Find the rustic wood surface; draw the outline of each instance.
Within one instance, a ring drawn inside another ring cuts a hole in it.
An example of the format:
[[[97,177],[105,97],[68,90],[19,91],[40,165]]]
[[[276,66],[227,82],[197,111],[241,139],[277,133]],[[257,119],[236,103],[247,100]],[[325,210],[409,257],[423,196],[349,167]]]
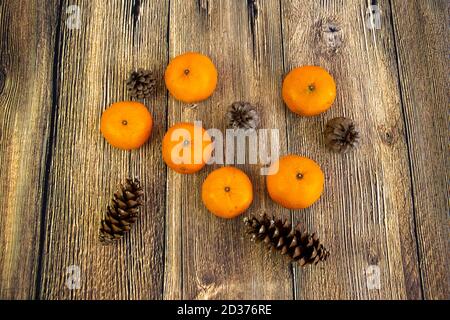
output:
[[[449,2],[445,0],[246,0],[113,0],[106,2],[97,0],[29,0],[25,6],[18,0],[0,1],[0,299],[449,299],[448,241],[449,195],[449,88],[448,50]],[[282,209],[268,198],[258,164],[238,166],[252,177],[256,199],[247,213],[269,212],[302,223],[313,232],[317,230],[333,254],[328,261],[315,268],[301,268],[263,250],[245,238],[241,219],[221,220],[208,213],[201,203],[200,184],[217,165],[209,166],[196,175],[179,175],[167,169],[161,158],[161,140],[167,128],[176,122],[201,120],[206,128],[226,129],[224,115],[232,101],[247,100],[258,106],[264,128],[279,128],[282,154],[293,153],[311,157],[320,163],[326,174],[326,191],[316,206],[300,212]],[[153,70],[159,79],[155,97],[143,101],[153,113],[155,124],[151,140],[141,149],[129,152],[113,149],[99,134],[100,115],[113,102],[128,99],[124,82],[130,70],[140,67]],[[293,68],[305,64],[323,65],[335,77],[339,91],[333,109],[315,118],[302,118],[288,112],[280,96],[282,77]],[[163,82],[163,72],[170,58],[187,51],[199,51],[211,57],[219,71],[219,83],[214,96],[192,108],[169,97]],[[116,185],[129,175],[138,175],[145,187],[146,204],[134,230],[115,246],[101,246],[97,241],[98,223]],[[330,154],[324,147],[322,132],[327,120],[341,115],[355,119],[363,138],[359,149],[345,155]],[[377,5],[381,12],[380,29],[369,29],[366,25],[369,5]],[[379,267],[380,287],[371,288],[369,266]],[[79,270],[79,288],[69,286]],[[78,8],[80,14],[79,29],[73,26]]]

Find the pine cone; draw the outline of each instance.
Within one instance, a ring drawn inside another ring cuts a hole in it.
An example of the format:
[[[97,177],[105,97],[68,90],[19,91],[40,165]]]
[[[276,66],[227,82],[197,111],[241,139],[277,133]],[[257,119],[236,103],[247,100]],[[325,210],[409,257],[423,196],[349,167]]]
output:
[[[324,261],[329,257],[329,252],[320,242],[316,233],[310,234],[301,230],[299,224],[293,229],[291,223],[273,217],[269,218],[265,213],[258,218],[252,215],[252,216],[243,220],[247,228],[247,233],[252,235],[252,240],[265,242],[269,249],[273,248],[277,250],[283,255],[287,255],[291,260],[299,263],[302,267],[309,264],[316,264],[320,261]]]
[[[115,192],[110,205],[107,208],[106,216],[101,222],[99,240],[104,244],[110,244],[120,239],[130,230],[133,223],[137,220],[139,209],[143,202],[143,189],[141,188],[139,180],[135,178],[136,179],[127,179],[125,183],[121,185],[119,190]]]
[[[247,130],[251,129],[255,129],[258,127],[260,119],[258,113],[254,107],[250,103],[246,102],[234,102],[231,106],[230,110],[227,112],[227,116],[228,122],[227,124],[229,128],[238,129],[243,129]]]
[[[152,72],[152,71],[141,69],[136,70],[138,71],[132,71],[127,81],[127,88],[130,95],[132,97],[140,99],[143,99],[148,97],[155,93],[156,89],[156,80]]]
[[[357,146],[359,142],[360,137],[355,125],[352,120],[344,117],[339,117],[331,120],[326,124],[325,133],[325,143],[329,149],[335,152],[344,153]]]

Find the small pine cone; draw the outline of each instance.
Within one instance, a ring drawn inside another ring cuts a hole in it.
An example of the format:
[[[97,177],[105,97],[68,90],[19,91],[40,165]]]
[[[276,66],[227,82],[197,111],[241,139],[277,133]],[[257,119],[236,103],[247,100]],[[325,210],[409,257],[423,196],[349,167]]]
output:
[[[329,252],[320,242],[317,233],[310,234],[300,229],[300,224],[293,228],[291,223],[272,217],[268,217],[265,213],[259,217],[253,216],[243,219],[247,229],[247,233],[252,235],[252,240],[265,242],[269,249],[276,249],[283,255],[288,256],[291,260],[299,263],[301,267],[311,264],[315,265],[320,261],[324,261],[329,257]]]
[[[227,113],[227,124],[228,128],[249,130],[257,128],[259,124],[260,118],[258,113],[254,106],[247,102],[234,102]]]
[[[155,93],[156,89],[156,80],[152,72],[152,71],[141,69],[137,69],[139,70],[131,72],[129,77],[127,81],[127,89],[131,97],[142,99],[149,97]]]
[[[339,117],[331,120],[327,123],[324,133],[325,137],[325,142],[328,148],[333,151],[340,153],[344,153],[357,146],[359,142],[360,137],[358,132],[354,123],[351,119],[343,117]]]
[[[101,222],[99,237],[99,240],[104,244],[110,244],[120,239],[130,230],[133,223],[137,220],[139,209],[143,202],[143,190],[138,179],[127,179],[125,183],[120,186],[119,190],[115,192],[110,205],[108,205],[106,214],[104,218]]]

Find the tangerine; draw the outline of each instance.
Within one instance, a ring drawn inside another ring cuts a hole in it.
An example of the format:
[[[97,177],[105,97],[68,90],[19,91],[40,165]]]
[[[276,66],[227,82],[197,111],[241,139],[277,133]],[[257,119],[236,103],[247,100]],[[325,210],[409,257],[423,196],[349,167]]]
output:
[[[192,103],[204,100],[211,96],[215,89],[217,84],[218,73],[216,68],[210,58],[200,53],[189,52],[178,56],[171,60],[165,71],[165,80],[166,86],[171,95],[176,99],[188,103]]]
[[[113,146],[125,150],[137,149],[143,145],[149,138],[152,130],[153,122],[151,114],[147,108],[141,103],[129,101],[124,101],[120,102],[117,102],[108,107],[102,114],[100,128],[102,134],[107,141]]]
[[[324,112],[331,107],[336,97],[336,85],[332,76],[324,69],[318,66],[304,66],[291,70],[283,81],[282,92],[282,96],[284,101],[290,110],[302,116],[313,116]]]
[[[269,174],[266,179],[268,193],[272,200],[284,207],[290,209],[303,209],[308,207],[315,203],[320,197],[324,188],[324,175],[319,165],[314,161],[308,158],[295,155],[290,155],[279,158],[279,161],[272,164],[269,170]]]
[[[234,167],[227,166],[217,169],[210,173],[205,180],[202,186],[202,200],[207,209],[217,216],[222,218],[231,219],[241,214],[249,208],[253,200],[253,189],[252,184],[248,176],[242,171]]]
[[[162,146],[162,151],[163,159],[170,168],[179,173],[188,174],[194,173],[202,169],[211,156],[213,148],[212,140],[204,128],[190,123],[181,122],[176,124],[168,129],[163,139]]]

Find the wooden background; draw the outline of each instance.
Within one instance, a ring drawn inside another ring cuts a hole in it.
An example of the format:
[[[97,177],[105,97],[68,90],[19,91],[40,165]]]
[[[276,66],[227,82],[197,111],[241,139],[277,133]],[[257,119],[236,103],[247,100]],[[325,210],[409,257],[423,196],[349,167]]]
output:
[[[188,0],[110,0],[0,0],[0,299],[441,299],[449,299],[449,77],[449,2],[445,0]],[[166,169],[161,156],[161,140],[167,127],[179,121],[202,120],[207,128],[225,129],[224,113],[236,99],[258,104],[264,128],[279,128],[282,139],[281,154],[296,153],[318,160],[326,173],[326,192],[316,206],[300,212],[284,210],[269,200],[258,166],[239,166],[251,176],[257,193],[249,214],[264,211],[304,223],[310,231],[316,230],[332,252],[330,259],[316,268],[300,268],[268,253],[245,238],[241,219],[226,221],[213,217],[202,205],[198,188],[214,165],[195,175],[183,176]],[[126,152],[111,148],[99,134],[100,114],[109,104],[128,98],[124,82],[130,70],[140,67],[154,70],[159,77],[157,96],[145,101],[156,121],[151,141],[138,151]],[[321,65],[330,71],[337,81],[338,91],[335,107],[323,115],[306,119],[288,112],[280,96],[282,78],[291,68],[307,64]],[[187,51],[199,51],[210,56],[220,72],[216,94],[193,110],[169,97],[161,77],[170,58]],[[134,230],[116,246],[104,247],[97,242],[98,224],[113,190],[128,175],[139,175],[146,190],[146,205]],[[325,151],[322,133],[326,121],[338,115],[355,119],[362,134],[362,145],[354,152],[342,156]],[[381,30],[371,30],[365,26],[369,4],[377,4],[381,10]],[[366,269],[370,264],[380,267],[380,289],[368,289]],[[80,289],[71,290],[65,285],[71,274],[70,265],[80,266]],[[71,4],[80,7],[80,29],[69,29],[71,17]]]

